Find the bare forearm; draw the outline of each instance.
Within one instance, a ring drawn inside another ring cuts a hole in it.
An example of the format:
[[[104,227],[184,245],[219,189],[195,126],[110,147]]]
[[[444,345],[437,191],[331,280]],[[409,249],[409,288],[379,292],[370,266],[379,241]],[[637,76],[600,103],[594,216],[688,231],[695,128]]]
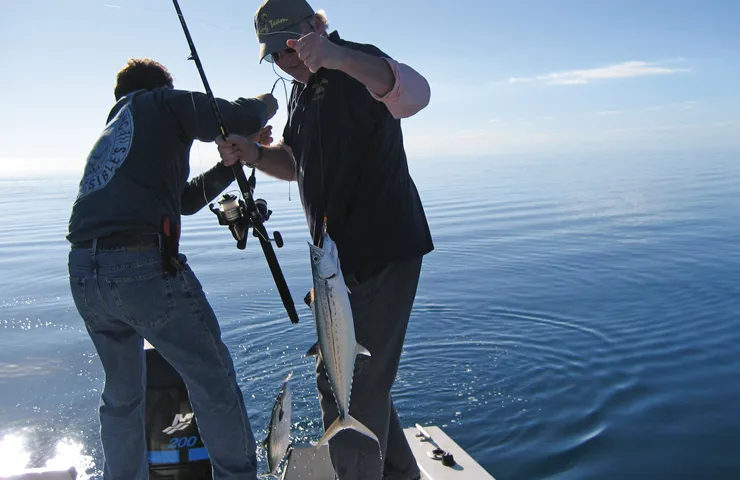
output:
[[[412,67],[389,58],[381,58],[344,48],[345,53],[342,58],[339,69],[363,83],[375,100],[384,103],[394,118],[407,118],[413,116],[428,105],[431,93],[429,84],[425,78]]]
[[[351,76],[366,86],[371,92],[380,97],[385,96],[394,86],[395,82],[395,78],[392,70],[386,61],[382,58],[366,54],[362,52],[343,47],[343,53],[341,62],[338,69]]]
[[[274,146],[263,147],[262,157],[256,168],[269,175],[282,180],[293,181],[296,179],[296,166],[291,150],[281,142]]]

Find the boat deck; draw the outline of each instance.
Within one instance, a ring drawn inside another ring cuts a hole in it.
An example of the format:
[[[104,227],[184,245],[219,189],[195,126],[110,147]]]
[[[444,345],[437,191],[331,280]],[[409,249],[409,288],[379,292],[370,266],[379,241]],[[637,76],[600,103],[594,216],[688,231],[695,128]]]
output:
[[[404,432],[422,473],[422,480],[496,480],[437,426],[417,427],[405,428]],[[330,460],[328,447],[325,446],[315,451],[312,443],[293,445],[282,473],[281,480],[335,480],[335,474]],[[8,477],[0,476],[0,480],[73,480],[78,477],[73,467],[68,470],[31,469],[22,473]],[[450,453],[454,462],[444,461],[439,454],[435,455],[435,451]]]
[[[485,470],[457,444],[438,427],[424,427],[425,436],[419,436],[420,429],[412,427],[403,429],[422,473],[422,480],[495,480],[493,476]],[[335,480],[334,472],[329,456],[328,447],[322,447],[315,453],[312,444],[304,444],[294,446],[283,473],[282,480]],[[439,455],[435,457],[434,452],[437,448],[452,454],[454,465],[448,466],[444,465]]]

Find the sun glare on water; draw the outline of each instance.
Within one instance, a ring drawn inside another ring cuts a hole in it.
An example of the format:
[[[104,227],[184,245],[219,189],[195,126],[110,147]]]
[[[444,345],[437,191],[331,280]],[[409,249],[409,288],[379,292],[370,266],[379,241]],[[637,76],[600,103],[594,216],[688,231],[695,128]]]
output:
[[[26,468],[30,460],[30,454],[24,450],[23,442],[22,438],[16,435],[6,435],[0,442],[0,476],[8,476],[16,474],[20,472]]]
[[[46,461],[42,468],[63,471],[73,467],[77,470],[77,480],[87,480],[89,477],[87,473],[93,465],[92,457],[83,454],[83,445],[67,438],[61,440],[56,444],[55,455]],[[27,469],[37,467],[30,465],[31,454],[27,451],[23,437],[13,434],[8,434],[0,442],[0,477],[13,475],[17,475]]]

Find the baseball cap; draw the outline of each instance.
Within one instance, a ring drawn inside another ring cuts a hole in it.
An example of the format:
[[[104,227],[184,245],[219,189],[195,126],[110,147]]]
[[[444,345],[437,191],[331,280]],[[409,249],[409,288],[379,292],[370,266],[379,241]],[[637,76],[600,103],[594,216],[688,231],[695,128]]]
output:
[[[254,22],[256,32],[260,46],[259,51],[259,63],[266,59],[268,62],[272,62],[271,54],[282,51],[288,48],[285,42],[289,39],[298,39],[302,36],[297,28],[301,22],[312,17],[315,13],[312,7],[304,0],[265,0],[255,13]]]

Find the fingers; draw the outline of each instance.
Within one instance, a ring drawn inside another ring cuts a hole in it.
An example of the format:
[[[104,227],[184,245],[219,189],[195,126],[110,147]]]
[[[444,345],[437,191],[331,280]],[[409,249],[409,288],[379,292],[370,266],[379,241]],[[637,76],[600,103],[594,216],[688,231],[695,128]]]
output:
[[[273,141],[272,134],[272,126],[268,125],[262,129],[259,135],[259,143],[265,146],[271,145]]]
[[[219,139],[223,143],[219,144],[225,146],[223,147],[232,146],[242,150],[246,149],[249,143],[249,139],[241,135],[235,134],[229,134],[225,141],[219,136],[217,140],[217,145]]]
[[[290,48],[292,48],[298,52],[306,48],[317,40],[318,36],[315,32],[311,32],[298,39],[288,39],[285,44]]]
[[[305,49],[301,50],[296,50],[297,54],[299,58],[311,71],[315,73],[323,64],[324,53],[319,50],[321,49]]]
[[[217,149],[224,165],[226,166],[230,166],[238,162],[244,156],[249,144],[249,140],[241,135],[232,134],[227,136],[227,138],[217,137],[215,141],[217,145]]]
[[[293,48],[301,59],[311,52],[315,51],[318,44],[319,37],[313,32],[302,37],[298,40],[294,41]]]
[[[312,73],[316,73],[324,64],[323,57],[320,58],[315,55],[310,55],[304,60],[304,63],[309,69]]]
[[[314,31],[297,40],[293,39],[286,40],[286,45],[290,48],[294,49],[300,58],[303,59],[308,54],[317,50],[320,45],[321,39]]]
[[[292,39],[285,41],[287,45],[295,50],[298,57],[309,69],[312,73],[316,73],[319,69],[325,66],[328,60],[328,54],[327,50],[329,46],[327,41],[313,31],[297,40]]]

